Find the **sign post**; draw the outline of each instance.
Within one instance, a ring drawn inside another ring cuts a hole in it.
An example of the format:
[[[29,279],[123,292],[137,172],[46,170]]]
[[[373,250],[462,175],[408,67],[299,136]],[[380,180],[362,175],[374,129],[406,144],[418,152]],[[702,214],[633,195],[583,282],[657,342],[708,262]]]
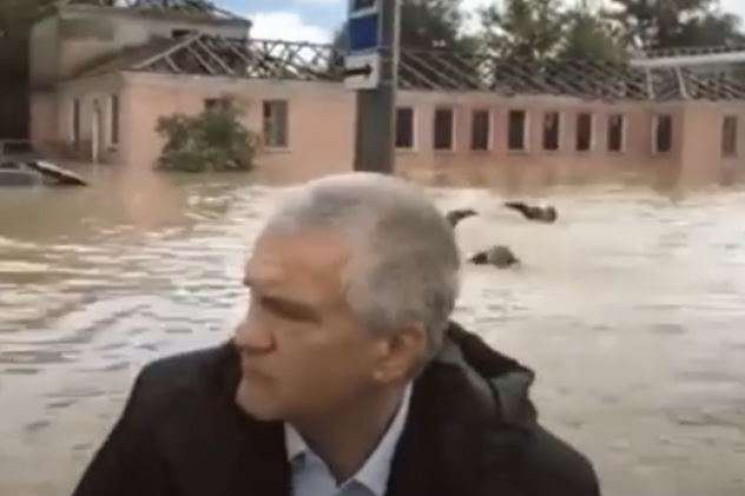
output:
[[[394,169],[395,100],[397,80],[399,33],[399,0],[350,0],[348,24],[349,52],[345,59],[345,85],[350,89],[357,91],[356,141],[355,148],[354,171],[392,173]]]

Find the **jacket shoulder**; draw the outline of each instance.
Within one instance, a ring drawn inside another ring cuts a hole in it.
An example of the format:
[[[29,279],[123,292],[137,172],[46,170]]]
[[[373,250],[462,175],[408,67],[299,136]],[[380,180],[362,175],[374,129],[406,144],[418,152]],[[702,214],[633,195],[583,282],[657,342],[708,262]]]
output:
[[[194,398],[217,395],[229,390],[228,385],[233,376],[237,377],[238,363],[237,355],[232,344],[228,343],[221,346],[194,351],[160,359],[145,366],[136,379],[129,401],[152,414],[167,408],[170,404]]]
[[[590,461],[583,455],[571,446],[551,433],[540,425],[535,425],[529,438],[522,447],[522,473],[524,482],[531,488],[530,494],[538,496],[548,495],[555,496],[599,496],[600,492],[598,480],[594,469]]]

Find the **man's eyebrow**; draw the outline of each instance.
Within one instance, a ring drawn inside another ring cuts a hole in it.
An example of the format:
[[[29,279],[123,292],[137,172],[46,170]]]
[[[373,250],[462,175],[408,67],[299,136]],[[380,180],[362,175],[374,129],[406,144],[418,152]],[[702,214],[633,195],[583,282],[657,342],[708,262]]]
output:
[[[279,314],[294,320],[308,321],[315,323],[320,323],[321,319],[320,315],[316,309],[307,304],[282,297],[272,296],[260,296],[260,301],[262,305]]]
[[[311,321],[318,324],[321,320],[320,314],[314,307],[304,302],[296,300],[291,298],[264,293],[263,292],[259,295],[259,301],[271,310],[284,316],[297,320]],[[256,286],[256,280],[249,275],[244,276],[243,284],[247,287],[251,288]]]

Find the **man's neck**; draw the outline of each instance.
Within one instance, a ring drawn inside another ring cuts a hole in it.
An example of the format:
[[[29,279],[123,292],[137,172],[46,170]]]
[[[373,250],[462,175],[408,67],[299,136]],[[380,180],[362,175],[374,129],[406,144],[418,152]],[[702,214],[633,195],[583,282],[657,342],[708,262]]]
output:
[[[386,392],[364,400],[358,401],[343,410],[326,415],[321,419],[303,419],[291,422],[309,446],[327,464],[338,483],[344,482],[358,472],[375,449],[387,431],[400,406],[404,395],[405,386],[392,391]]]

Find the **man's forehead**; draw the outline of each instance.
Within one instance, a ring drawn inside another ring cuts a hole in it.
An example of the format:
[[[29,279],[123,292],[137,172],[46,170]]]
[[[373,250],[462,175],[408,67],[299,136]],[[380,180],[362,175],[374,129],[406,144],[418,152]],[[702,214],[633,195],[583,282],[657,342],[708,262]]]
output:
[[[345,255],[349,247],[345,237],[339,232],[329,229],[310,229],[289,233],[267,233],[260,235],[255,244],[251,257],[263,261],[277,260],[288,261],[300,261],[304,258],[313,256],[331,259],[339,258]]]
[[[309,232],[289,235],[264,235],[258,239],[246,264],[245,275],[247,282],[261,283],[266,285],[273,284],[279,284],[290,279],[328,278],[341,268],[348,258],[348,249],[339,236],[329,232]]]

